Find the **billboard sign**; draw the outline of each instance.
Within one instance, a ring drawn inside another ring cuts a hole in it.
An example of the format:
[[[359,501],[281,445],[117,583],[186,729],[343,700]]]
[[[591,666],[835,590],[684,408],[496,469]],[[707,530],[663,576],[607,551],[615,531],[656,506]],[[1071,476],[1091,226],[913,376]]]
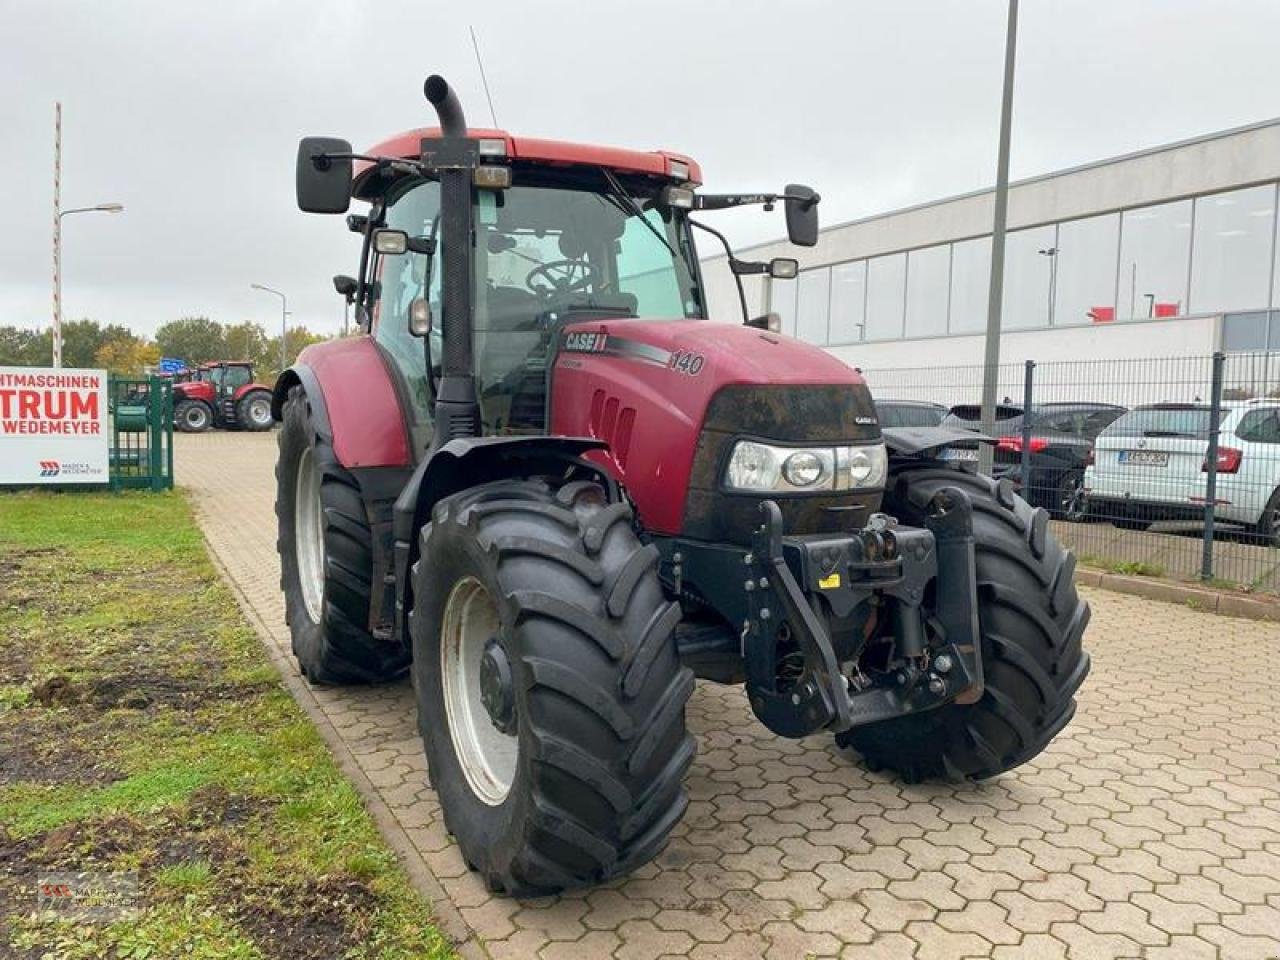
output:
[[[187,368],[185,361],[179,358],[162,357],[158,364],[158,372],[162,374],[173,375],[180,374],[186,372]]]
[[[109,443],[107,373],[103,370],[0,367],[0,484],[106,484],[109,480]]]

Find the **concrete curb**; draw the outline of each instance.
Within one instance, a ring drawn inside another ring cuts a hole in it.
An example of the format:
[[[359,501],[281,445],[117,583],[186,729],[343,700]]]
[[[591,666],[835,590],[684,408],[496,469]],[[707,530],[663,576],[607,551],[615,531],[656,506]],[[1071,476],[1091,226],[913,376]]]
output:
[[[1081,566],[1076,573],[1076,583],[1150,599],[1190,606],[1197,610],[1221,615],[1268,622],[1280,622],[1280,601],[1175,582],[1159,578],[1121,575]]]
[[[466,960],[488,960],[489,954],[416,849],[404,828],[382,798],[320,706],[306,681],[295,671],[291,660],[271,641],[268,627],[243,593],[201,530],[206,552],[224,584],[231,590],[239,607],[254,630],[284,685],[311,721],[328,747],[340,771],[355,788],[375,824],[403,867],[412,885],[429,899],[432,916],[438,927],[451,942],[458,955]]]

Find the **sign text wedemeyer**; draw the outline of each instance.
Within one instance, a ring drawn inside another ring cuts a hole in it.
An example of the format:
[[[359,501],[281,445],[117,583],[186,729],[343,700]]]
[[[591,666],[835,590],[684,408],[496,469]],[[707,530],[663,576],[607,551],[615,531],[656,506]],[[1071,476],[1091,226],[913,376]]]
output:
[[[0,484],[57,483],[106,483],[108,479],[108,431],[107,376],[106,371],[38,368],[0,368]]]

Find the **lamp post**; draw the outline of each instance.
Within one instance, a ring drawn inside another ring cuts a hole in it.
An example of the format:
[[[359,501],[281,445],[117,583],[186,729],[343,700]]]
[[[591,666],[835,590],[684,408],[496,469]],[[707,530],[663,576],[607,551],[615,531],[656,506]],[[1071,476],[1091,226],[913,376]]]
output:
[[[258,283],[250,283],[251,288],[276,295],[282,300],[282,317],[280,357],[280,371],[281,373],[287,368],[287,348],[286,344],[287,338],[287,296],[282,292]]]
[[[55,209],[53,247],[54,271],[54,311],[52,341],[52,364],[54,368],[62,368],[62,303],[61,292],[62,282],[61,259],[61,244],[62,218],[67,215],[91,212],[122,213],[124,209],[122,204],[113,202],[65,210],[58,209],[60,199],[55,192]]]
[[[1057,263],[1056,258],[1060,250],[1056,245],[1044,249],[1037,250],[1038,254],[1049,258],[1050,270],[1048,301],[1048,323],[1050,327],[1054,326],[1057,272]]]

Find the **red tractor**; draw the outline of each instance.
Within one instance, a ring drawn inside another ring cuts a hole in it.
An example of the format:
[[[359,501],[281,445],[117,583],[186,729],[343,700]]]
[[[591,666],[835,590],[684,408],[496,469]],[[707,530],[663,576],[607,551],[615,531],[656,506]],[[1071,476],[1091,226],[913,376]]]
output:
[[[703,194],[699,166],[685,155],[550,141],[467,127],[454,92],[436,75],[424,85],[440,126],[403,133],[360,155],[341,139],[304,138],[296,170],[298,203],[305,212],[343,214],[354,197],[369,209],[346,220],[364,239],[353,295],[363,335],[309,347],[277,381],[279,553],[293,652],[314,684],[375,683],[411,673],[432,784],[463,856],[492,889],[521,897],[599,883],[655,857],[688,804],[682,781],[696,750],[684,716],[696,678],[742,685],[755,716],[781,737],[833,734],[870,764],[911,780],[989,778],[1034,758],[1069,722],[1090,661],[1081,644],[1089,614],[1073,583],[1074,559],[1051,534],[1047,517],[956,454],[975,434],[946,428],[881,429],[863,377],[826,352],[775,332],[766,317],[733,324],[709,320],[693,229],[716,233],[693,214],[746,204],[783,205],[792,243],[815,244],[818,195],[799,184],[770,194]],[[795,261],[731,261],[734,272],[795,276]]]
[[[253,381],[253,365],[246,361],[221,361],[202,365],[193,371],[188,378],[174,384],[174,417],[176,430],[198,434],[214,427],[231,430],[266,431],[273,425],[271,409],[271,387]]]

